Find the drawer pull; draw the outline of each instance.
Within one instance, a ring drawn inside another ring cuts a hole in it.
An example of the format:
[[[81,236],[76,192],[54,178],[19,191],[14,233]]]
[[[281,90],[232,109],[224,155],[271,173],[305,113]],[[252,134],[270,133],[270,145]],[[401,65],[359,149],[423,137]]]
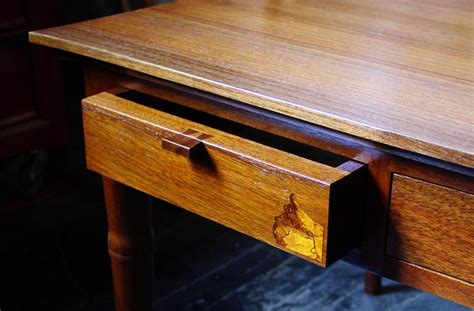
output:
[[[162,148],[164,149],[189,158],[195,158],[201,155],[205,152],[205,147],[202,141],[207,138],[211,137],[211,136],[197,131],[192,129],[187,129],[184,133],[180,134],[175,134],[169,138],[162,138]]]

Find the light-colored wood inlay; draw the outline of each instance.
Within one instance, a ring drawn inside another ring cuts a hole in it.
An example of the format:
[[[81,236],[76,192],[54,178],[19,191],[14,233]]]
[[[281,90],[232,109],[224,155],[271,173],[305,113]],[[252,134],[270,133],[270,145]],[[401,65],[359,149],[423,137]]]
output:
[[[285,205],[283,213],[276,217],[275,218],[275,223],[273,227],[273,233],[277,243],[281,246],[289,249],[301,255],[321,261],[322,259],[324,235],[324,227],[312,220],[297,203],[295,194],[291,194],[289,204]]]

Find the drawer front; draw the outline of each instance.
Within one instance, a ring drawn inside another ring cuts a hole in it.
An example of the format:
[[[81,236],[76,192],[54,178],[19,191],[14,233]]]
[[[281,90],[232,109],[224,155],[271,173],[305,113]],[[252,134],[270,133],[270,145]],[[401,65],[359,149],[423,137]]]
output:
[[[366,183],[365,166],[350,160],[337,167],[328,166],[276,149],[133,102],[108,93],[102,93],[83,100],[83,115],[88,168],[94,171],[263,241],[304,258],[325,267],[361,242],[361,219]]]
[[[472,194],[401,175],[395,174],[393,179],[390,212],[387,254],[407,261],[469,282],[474,284],[474,195]]]

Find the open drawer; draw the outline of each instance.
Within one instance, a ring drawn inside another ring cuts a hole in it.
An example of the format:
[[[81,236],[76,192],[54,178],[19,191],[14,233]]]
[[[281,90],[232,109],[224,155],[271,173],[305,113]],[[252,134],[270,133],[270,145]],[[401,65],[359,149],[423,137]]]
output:
[[[146,106],[139,100],[132,101],[129,96],[101,93],[83,100],[83,117],[88,168],[98,173],[253,237],[324,267],[338,259],[360,243],[362,235],[362,216],[367,183],[365,165],[345,159],[336,161],[330,165],[319,163],[309,158],[282,150],[288,140],[282,138],[280,144],[283,148],[276,148],[252,140],[246,135],[237,136],[221,129],[230,127],[227,121],[223,126],[215,127],[192,121],[177,110],[172,115],[166,107],[169,103],[159,102]]]

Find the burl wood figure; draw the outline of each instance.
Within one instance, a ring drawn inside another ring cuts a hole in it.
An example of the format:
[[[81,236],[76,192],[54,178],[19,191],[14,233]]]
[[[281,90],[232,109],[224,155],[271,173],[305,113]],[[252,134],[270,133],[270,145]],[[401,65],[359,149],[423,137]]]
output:
[[[273,232],[277,243],[281,246],[289,249],[297,253],[314,259],[322,262],[323,240],[324,228],[319,224],[315,222],[300,208],[298,206],[295,195],[291,194],[289,198],[290,200],[289,204],[284,206],[284,212],[275,218],[275,222],[273,228]]]

